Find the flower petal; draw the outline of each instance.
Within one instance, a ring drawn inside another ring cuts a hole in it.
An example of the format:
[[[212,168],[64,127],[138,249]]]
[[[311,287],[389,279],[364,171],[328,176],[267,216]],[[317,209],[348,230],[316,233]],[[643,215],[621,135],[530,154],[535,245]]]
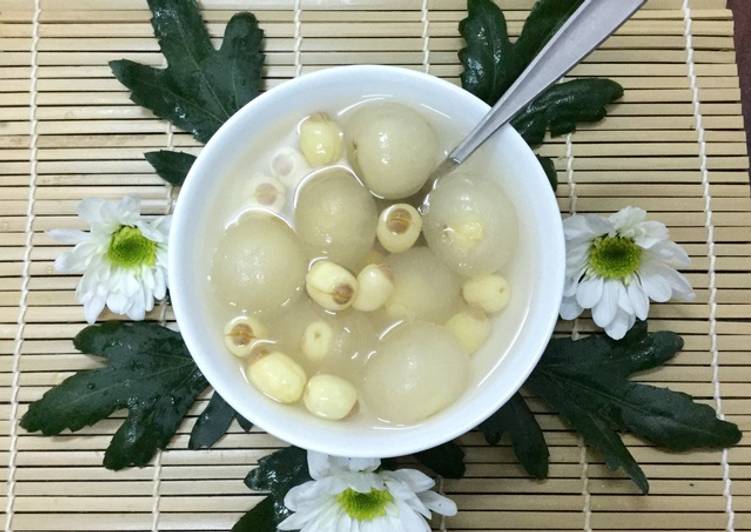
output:
[[[90,324],[95,323],[98,317],[101,313],[105,307],[106,297],[102,296],[94,296],[83,303],[84,307],[84,313],[86,321]]]
[[[690,265],[691,261],[686,251],[680,246],[672,241],[666,240],[654,246],[648,251],[648,255],[651,259],[655,259],[666,263],[674,267],[686,267]]]
[[[667,240],[669,236],[668,229],[663,223],[656,221],[645,221],[637,225],[632,235],[626,235],[632,237],[637,245],[645,249],[649,249],[662,242]]]
[[[620,310],[628,314],[633,315],[634,311],[632,306],[626,285],[621,281],[618,285],[618,306]]]
[[[600,327],[604,328],[608,326],[616,315],[618,308],[618,301],[620,281],[614,280],[608,280],[604,282],[601,300],[592,308],[592,316],[595,323]]]
[[[352,472],[373,472],[377,470],[381,463],[381,459],[375,458],[370,459],[364,458],[347,458],[343,460],[342,465]]]
[[[668,283],[672,291],[671,298],[683,301],[690,301],[694,299],[695,295],[689,282],[684,275],[672,268],[664,264],[662,272],[663,277]]]
[[[78,216],[91,225],[99,224],[102,220],[102,209],[106,202],[107,201],[97,198],[86,198],[79,203],[78,208]]]
[[[641,266],[638,273],[643,287],[650,299],[656,302],[666,302],[670,299],[672,292],[670,284],[663,275],[665,267],[656,261],[644,261]]]
[[[307,455],[308,467],[310,476],[316,480],[320,479],[331,474],[331,457],[325,454],[313,451],[308,451]]]
[[[643,321],[647,319],[650,304],[649,303],[649,299],[643,288],[639,279],[637,278],[628,284],[627,290],[630,301],[635,314],[638,319]]]
[[[645,220],[647,213],[642,209],[637,207],[629,206],[611,215],[608,219],[618,233],[627,236],[633,236],[626,233],[634,229],[635,226]]]
[[[591,276],[593,277],[586,278],[579,283],[576,293],[576,300],[579,305],[584,308],[593,308],[599,301],[602,297],[604,282],[602,278],[597,276]]]
[[[580,239],[584,238],[589,239],[602,235],[607,234],[613,229],[613,224],[608,220],[600,216],[589,214],[573,215],[563,220],[564,233],[567,241]]]
[[[280,523],[277,527],[280,530],[304,530],[306,525],[322,521],[330,526],[335,523],[334,518],[337,513],[336,502],[332,499],[327,500],[322,500],[320,504],[312,507],[307,511],[295,512]]]
[[[424,491],[426,492],[419,493],[418,496],[425,506],[435,513],[448,517],[451,517],[456,515],[458,511],[456,503],[451,499],[433,491]]]
[[[81,251],[81,249],[77,246],[74,250],[62,253],[55,259],[54,266],[57,273],[84,273],[91,258]]]
[[[583,312],[583,308],[578,304],[575,297],[564,297],[561,303],[560,314],[561,318],[565,320],[572,320],[577,318]]]
[[[398,504],[399,512],[399,517],[404,531],[413,532],[430,532],[431,529],[426,520],[420,515],[413,510],[406,504],[401,503]]]
[[[54,240],[63,244],[72,245],[78,244],[88,239],[89,234],[80,230],[70,229],[53,229],[48,231],[47,232],[47,236]]]
[[[635,318],[630,314],[620,309],[618,311],[610,323],[604,329],[608,336],[616,340],[621,340],[633,326],[635,322]]]
[[[434,480],[420,471],[413,469],[400,469],[400,470],[385,472],[389,477],[397,479],[407,485],[410,489],[416,493],[419,493],[431,489],[435,484]]]

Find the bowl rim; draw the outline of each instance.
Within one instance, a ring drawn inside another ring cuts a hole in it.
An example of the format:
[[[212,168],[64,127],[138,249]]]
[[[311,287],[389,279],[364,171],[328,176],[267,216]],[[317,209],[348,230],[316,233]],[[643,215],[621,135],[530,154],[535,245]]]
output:
[[[296,94],[308,84],[329,80],[334,82],[342,76],[377,75],[387,76],[396,84],[400,79],[425,84],[428,89],[446,91],[449,96],[454,95],[459,107],[481,106],[489,111],[490,106],[464,89],[440,78],[421,72],[398,67],[379,65],[356,65],[327,68],[292,79],[254,98],[225,122],[202,149],[187,175],[174,209],[168,247],[168,277],[173,310],[184,341],[196,364],[217,392],[224,382],[213,359],[199,348],[198,323],[193,323],[189,306],[190,275],[181,273],[192,268],[180,259],[193,226],[192,214],[185,206],[191,197],[200,194],[202,187],[199,177],[212,169],[204,167],[210,153],[217,150],[232,137],[236,124],[247,119],[256,109]],[[530,362],[523,370],[507,378],[502,388],[493,385],[490,378],[483,384],[495,393],[496,400],[479,403],[468,401],[472,407],[451,426],[439,421],[440,415],[430,418],[415,426],[393,431],[398,444],[386,449],[378,439],[378,456],[383,458],[412,454],[443,444],[467,433],[493,414],[519,390],[537,365],[553,333],[563,295],[565,270],[565,247],[562,222],[556,196],[548,185],[547,192],[542,194],[536,207],[551,224],[546,230],[550,241],[545,249],[546,261],[557,267],[545,269],[545,297],[550,309],[544,312],[546,318],[533,326],[538,333],[526,355]],[[267,433],[299,447],[332,455],[373,458],[373,448],[346,442],[329,441],[324,443],[323,438],[310,436],[315,431],[306,431],[305,427],[280,416],[258,416],[258,411],[251,411],[253,395],[241,397],[227,385],[221,392],[223,399],[238,412]],[[547,176],[532,150],[513,127],[507,125],[497,133],[505,136],[504,142],[513,143],[509,150],[518,151],[531,160],[534,170],[526,178],[548,183]]]

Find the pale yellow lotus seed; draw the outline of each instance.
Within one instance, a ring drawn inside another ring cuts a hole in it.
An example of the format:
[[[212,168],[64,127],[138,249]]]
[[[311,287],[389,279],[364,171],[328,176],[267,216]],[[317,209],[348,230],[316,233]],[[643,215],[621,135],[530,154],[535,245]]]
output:
[[[314,113],[302,122],[300,126],[300,148],[308,163],[314,166],[323,166],[333,164],[341,157],[343,145],[343,132],[335,122],[325,113]]]
[[[509,284],[503,276],[496,274],[483,275],[472,278],[466,281],[462,289],[462,293],[465,300],[468,304],[476,306],[488,313],[497,313],[501,311],[508,305],[511,296],[511,292]]]
[[[245,316],[238,316],[229,321],[225,326],[224,331],[224,337],[225,345],[232,354],[240,358],[246,358],[251,354],[256,343],[260,340],[268,337],[268,330],[257,318]]]
[[[261,392],[278,402],[288,404],[295,403],[301,398],[307,381],[307,377],[302,367],[290,357],[278,351],[274,351],[261,357],[249,365],[246,371],[248,379]]]
[[[401,253],[406,251],[412,247],[419,237],[423,226],[422,218],[416,209],[412,205],[402,203],[393,205],[385,209],[379,217],[377,229],[377,237],[379,242],[385,249],[391,253]]]
[[[311,360],[316,362],[325,359],[331,350],[334,333],[333,329],[327,322],[320,320],[309,323],[303,334],[301,347],[304,354]]]
[[[320,374],[310,379],[305,390],[304,402],[308,410],[315,415],[322,418],[332,420],[341,420],[351,413],[357,402],[357,391],[351,383],[339,377],[332,375]]]
[[[289,188],[295,188],[310,171],[310,167],[301,153],[293,148],[287,147],[283,147],[276,152],[272,157],[270,163],[271,174]]]
[[[394,289],[393,279],[390,270],[384,264],[371,264],[367,266],[358,274],[357,279],[359,286],[359,290],[352,307],[357,310],[365,312],[371,312],[381,308],[391,295]]]
[[[249,180],[248,185],[251,205],[256,206],[276,212],[280,211],[284,207],[286,199],[286,191],[284,185],[276,179],[271,177],[260,175],[256,175]]]
[[[491,331],[491,322],[482,310],[472,308],[454,315],[447,321],[446,326],[454,335],[468,354],[472,354],[478,351],[484,344],[490,335]]]
[[[359,288],[359,284],[355,276],[343,267],[331,261],[321,260],[314,263],[306,276],[306,289],[311,298],[324,308],[329,310],[336,311],[344,310],[352,305],[357,295]]]

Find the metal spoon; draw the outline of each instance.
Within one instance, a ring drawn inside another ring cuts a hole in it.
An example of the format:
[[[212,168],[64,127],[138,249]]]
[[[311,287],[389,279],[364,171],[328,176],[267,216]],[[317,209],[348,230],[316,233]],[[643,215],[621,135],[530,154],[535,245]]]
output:
[[[613,33],[644,4],[646,0],[585,0],[582,4],[560,28],[516,81],[470,133],[433,172],[428,180],[429,190],[433,188],[435,181],[465,161],[472,153],[498,130],[512,119],[527,105],[546,89],[556,82]]]

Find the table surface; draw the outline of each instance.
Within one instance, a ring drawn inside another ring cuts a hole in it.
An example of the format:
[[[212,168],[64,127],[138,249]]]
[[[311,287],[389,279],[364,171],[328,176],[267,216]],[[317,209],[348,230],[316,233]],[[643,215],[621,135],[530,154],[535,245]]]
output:
[[[644,498],[621,473],[609,472],[598,453],[585,449],[576,434],[538,400],[530,399],[551,450],[550,478],[543,482],[530,481],[519,467],[508,443],[489,448],[476,432],[461,438],[469,462],[466,479],[444,482],[441,487],[459,503],[461,513],[444,525],[453,532],[544,530],[621,531],[751,530],[751,273],[751,204],[749,198],[747,153],[730,11],[718,0],[682,0],[649,0],[645,8],[571,74],[577,77],[608,76],[625,85],[625,95],[604,120],[568,136],[546,140],[539,152],[554,159],[561,183],[557,195],[562,212],[610,213],[627,205],[639,205],[670,226],[671,236],[688,250],[693,264],[685,272],[698,293],[695,302],[654,305],[649,319],[652,330],[671,329],[685,337],[685,350],[666,366],[639,376],[639,380],[685,392],[717,407],[746,432],[747,438],[728,452],[665,453],[627,434],[623,439],[651,480],[652,495]],[[213,450],[188,451],[188,434],[206,398],[194,406],[169,447],[145,468],[111,472],[101,466],[103,452],[123,416],[56,438],[26,433],[17,426],[29,403],[74,372],[96,364],[75,350],[70,339],[85,325],[73,292],[79,278],[54,274],[51,261],[65,249],[46,236],[48,229],[82,227],[74,212],[83,197],[117,198],[129,193],[142,197],[147,215],[163,215],[171,206],[170,192],[143,159],[143,152],[169,147],[198,153],[200,146],[191,138],[133,104],[107,68],[108,60],[124,57],[153,65],[164,64],[149,26],[145,0],[38,0],[0,0],[0,441],[0,474],[9,531],[227,530],[259,497],[249,493],[241,480],[258,459],[284,443],[257,430],[247,435],[235,424]],[[202,0],[211,35],[219,38],[230,15],[241,8],[255,11],[268,37],[265,85],[272,88],[297,74],[339,64],[381,62],[424,70],[458,84],[458,21],[465,16],[466,0]],[[503,0],[512,34],[517,34],[534,0]],[[739,58],[748,56],[747,32],[739,25]],[[587,315],[574,324],[582,335],[596,330]],[[174,320],[169,307],[160,307],[149,318]],[[558,324],[559,333],[572,333],[571,322]]]

